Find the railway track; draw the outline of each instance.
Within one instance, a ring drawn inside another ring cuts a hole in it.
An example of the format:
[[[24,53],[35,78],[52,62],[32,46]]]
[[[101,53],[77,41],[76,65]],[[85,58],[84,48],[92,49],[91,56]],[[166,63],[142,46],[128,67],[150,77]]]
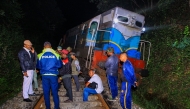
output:
[[[106,77],[104,72],[102,71],[97,72],[97,73],[101,78],[103,81],[104,88],[104,92],[100,95],[101,94],[94,95],[90,95],[89,97],[89,101],[87,102],[83,102],[82,94],[84,86],[84,79],[81,78],[80,80],[81,86],[79,92],[76,91],[75,83],[74,85],[72,82],[73,96],[73,101],[75,102],[69,103],[64,103],[63,101],[67,100],[69,98],[63,96],[66,92],[63,86],[64,85],[61,85],[59,93],[60,101],[60,108],[63,109],[122,109],[119,103],[119,100],[113,102],[109,101],[107,101],[108,95],[110,95],[109,87],[108,86]],[[40,79],[38,82],[40,86],[39,89],[39,91],[36,91],[34,92],[38,94],[38,96],[30,96],[30,100],[31,99],[34,101],[32,102],[23,102],[22,92],[21,92],[16,96],[12,99],[11,99],[6,102],[1,106],[0,105],[0,109],[45,109],[45,107],[43,93],[41,82]],[[135,104],[132,104],[132,109],[142,109],[142,108]],[[54,107],[52,96],[51,98],[51,108],[53,109],[53,105]],[[119,86],[118,89],[120,89]],[[120,92],[119,90],[118,92]]]
[[[84,79],[80,79],[79,82],[80,80],[80,89],[77,93],[76,88],[76,87],[74,83],[72,82],[73,99],[73,102],[71,103],[64,103],[64,101],[68,99],[68,97],[64,97],[62,96],[66,94],[66,90],[64,88],[62,84],[61,86],[58,93],[59,94],[60,104],[60,109],[110,109],[110,108],[107,104],[102,95],[99,94],[91,95],[88,97],[88,101],[87,102],[83,102],[83,89],[85,84],[84,83]],[[43,94],[34,106],[33,109],[45,109],[45,106]],[[53,105],[54,107],[52,96],[50,98],[51,104],[51,108],[53,109]],[[41,87],[43,86],[40,86],[39,90],[42,94],[43,91]]]

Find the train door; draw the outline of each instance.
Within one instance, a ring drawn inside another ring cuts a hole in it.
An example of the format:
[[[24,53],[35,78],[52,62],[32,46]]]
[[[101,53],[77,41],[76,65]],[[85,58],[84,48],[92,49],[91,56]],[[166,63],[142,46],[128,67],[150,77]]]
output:
[[[99,24],[99,19],[93,19],[90,23],[89,27],[89,31],[87,36],[86,45],[88,48],[88,50],[86,60],[85,67],[89,69],[90,69],[92,61],[93,53],[93,49],[95,45],[96,41],[96,37]]]

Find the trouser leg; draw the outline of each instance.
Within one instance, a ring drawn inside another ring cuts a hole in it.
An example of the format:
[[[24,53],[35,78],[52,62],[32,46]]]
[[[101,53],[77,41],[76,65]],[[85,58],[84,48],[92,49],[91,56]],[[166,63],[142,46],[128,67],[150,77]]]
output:
[[[32,81],[33,81],[33,72],[34,72],[34,70],[29,70],[28,72],[30,72],[28,76],[30,76],[28,78],[30,78],[29,91],[28,92],[29,94],[33,94],[35,92],[33,91],[33,85],[32,85]],[[30,77],[31,77],[31,78]]]
[[[72,78],[73,76],[76,86],[76,90],[79,91],[80,86],[79,82],[78,75],[73,75]]]
[[[132,103],[131,98],[131,84],[130,84],[126,82],[122,82],[121,90],[120,97],[120,103],[123,109],[131,109],[131,101]]]
[[[50,109],[50,81],[49,76],[42,76],[42,81],[43,91],[44,97],[46,108],[46,109]]]
[[[94,89],[88,88],[84,88],[83,93],[83,101],[88,101],[88,98],[89,94],[97,94],[96,90]]]
[[[117,81],[117,76],[113,76],[107,75],[109,87],[111,92],[112,97],[114,100],[116,96],[117,97],[118,96],[118,92]]]
[[[37,74],[35,70],[34,70],[33,74],[34,74],[33,78],[34,84],[34,88],[38,88],[38,87]]]
[[[59,102],[58,89],[58,77],[56,76],[51,76],[50,79],[50,83],[53,97],[54,103],[54,109],[59,109]]]
[[[72,87],[71,82],[71,78],[69,77],[65,78],[64,77],[63,82],[64,86],[67,92],[67,94],[66,95],[70,98],[68,99],[73,101]]]
[[[34,70],[27,70],[28,77],[24,76],[22,77],[24,78],[23,85],[23,97],[24,99],[29,98],[28,94],[30,94],[34,93],[32,87],[33,71]]]

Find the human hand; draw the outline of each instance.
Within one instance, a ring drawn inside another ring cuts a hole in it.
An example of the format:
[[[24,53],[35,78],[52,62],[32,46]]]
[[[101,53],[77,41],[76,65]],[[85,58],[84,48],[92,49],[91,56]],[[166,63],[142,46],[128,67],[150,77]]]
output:
[[[36,70],[36,74],[37,73],[40,71]]]
[[[33,47],[31,47],[31,52],[34,53],[35,51]]]
[[[60,76],[58,79],[58,83],[59,83],[63,80],[62,79]]]
[[[138,81],[134,82],[136,86],[138,86],[138,82],[136,82]]]
[[[60,81],[62,80],[58,79],[58,83],[62,82]]]
[[[27,72],[24,72],[23,75],[27,77],[28,77]]]

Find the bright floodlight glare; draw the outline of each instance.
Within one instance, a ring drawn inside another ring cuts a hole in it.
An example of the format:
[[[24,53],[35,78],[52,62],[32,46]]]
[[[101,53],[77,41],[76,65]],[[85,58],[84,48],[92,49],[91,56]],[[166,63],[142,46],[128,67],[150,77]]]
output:
[[[118,19],[116,17],[114,20],[115,23],[118,23]]]
[[[142,28],[142,31],[145,31],[145,28]]]

